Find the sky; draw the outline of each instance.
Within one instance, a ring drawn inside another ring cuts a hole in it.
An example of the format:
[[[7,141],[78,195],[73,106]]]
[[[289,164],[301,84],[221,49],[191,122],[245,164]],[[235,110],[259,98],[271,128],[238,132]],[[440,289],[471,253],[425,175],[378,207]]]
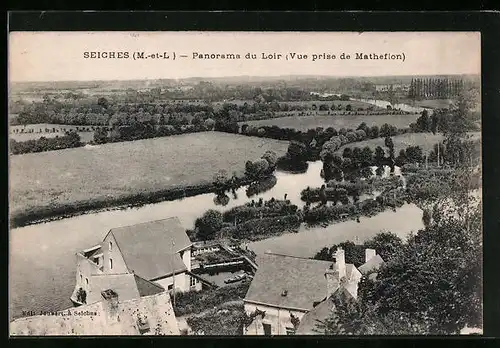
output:
[[[260,76],[310,75],[335,76],[380,76],[480,74],[480,32],[365,32],[361,33],[347,32],[11,32],[8,37],[9,80],[13,82],[36,81],[78,81],[101,80],[170,79],[193,77]],[[405,60],[364,60],[354,59],[357,52],[382,54],[386,53],[404,55]],[[129,59],[95,59],[85,58],[85,52],[111,52],[129,52]],[[240,60],[222,60],[192,59],[195,52],[203,54],[223,54],[232,53],[242,55]],[[170,59],[133,59],[134,51],[149,54],[166,52]],[[336,59],[312,61],[312,54],[324,54],[336,55]],[[282,54],[282,59],[262,59],[262,53]],[[308,55],[306,59],[283,59],[293,53]],[[246,53],[255,53],[258,59],[243,59]],[[352,59],[339,59],[342,53],[350,55]],[[175,52],[176,60],[172,59]]]

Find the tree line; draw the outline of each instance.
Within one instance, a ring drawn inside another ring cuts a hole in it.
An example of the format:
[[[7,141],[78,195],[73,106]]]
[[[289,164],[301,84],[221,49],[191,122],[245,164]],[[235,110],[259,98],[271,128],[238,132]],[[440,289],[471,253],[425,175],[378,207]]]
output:
[[[42,137],[38,139],[35,139],[19,142],[13,139],[10,140],[10,152],[15,155],[28,153],[49,151],[62,149],[69,148],[73,148],[82,146],[83,144],[80,140],[80,136],[75,131],[71,131],[62,136],[58,136],[51,138]]]
[[[408,94],[408,97],[412,99],[432,98],[439,99],[445,99],[458,96],[462,91],[464,87],[464,83],[463,80],[451,80],[448,78],[416,78],[411,81]]]

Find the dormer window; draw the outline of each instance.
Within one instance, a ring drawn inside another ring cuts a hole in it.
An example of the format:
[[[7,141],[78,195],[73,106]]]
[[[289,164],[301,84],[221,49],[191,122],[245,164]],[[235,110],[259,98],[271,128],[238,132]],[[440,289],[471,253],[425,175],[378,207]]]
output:
[[[281,294],[281,296],[286,297],[288,292],[287,290],[283,290]]]

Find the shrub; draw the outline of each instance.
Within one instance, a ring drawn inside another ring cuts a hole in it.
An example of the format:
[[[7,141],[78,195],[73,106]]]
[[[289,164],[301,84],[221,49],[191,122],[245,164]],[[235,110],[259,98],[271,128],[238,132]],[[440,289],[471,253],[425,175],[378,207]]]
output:
[[[236,239],[252,239],[259,236],[269,236],[290,231],[297,231],[303,218],[298,214],[291,215],[253,219],[229,228],[225,228],[220,231],[221,235],[225,236],[229,236]]]
[[[177,293],[176,294],[174,310],[176,316],[180,316],[190,314],[196,314],[215,307],[229,301],[239,300],[244,298],[250,285],[249,281],[244,281],[239,283],[227,286],[223,288],[212,289],[199,291],[192,291]]]

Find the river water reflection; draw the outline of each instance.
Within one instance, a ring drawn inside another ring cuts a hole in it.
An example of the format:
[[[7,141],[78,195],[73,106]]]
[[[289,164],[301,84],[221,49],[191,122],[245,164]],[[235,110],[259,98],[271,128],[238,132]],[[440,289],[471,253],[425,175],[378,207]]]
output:
[[[230,199],[226,207],[214,204],[215,194],[203,194],[173,201],[169,201],[121,210],[99,212],[50,222],[17,228],[10,231],[10,270],[9,278],[10,314],[12,318],[22,316],[22,311],[61,310],[72,306],[69,297],[73,289],[75,280],[76,252],[99,243],[111,228],[141,223],[173,216],[177,216],[185,228],[192,228],[195,220],[210,208],[224,211],[252,200],[276,198],[282,200],[285,194],[295,204],[301,206],[300,193],[306,186],[317,187],[324,183],[320,175],[322,165],[320,161],[310,163],[307,172],[300,174],[276,172],[277,182],[273,189],[250,198],[246,197],[246,187],[238,188],[235,200],[229,192]],[[262,252],[267,250],[280,251],[309,257],[322,247],[337,242],[338,238],[357,236],[361,240],[385,228],[390,229],[403,236],[410,231],[420,228],[421,211],[413,206],[406,206],[395,212],[385,213],[370,219],[361,219],[361,223],[347,222],[328,227],[308,230],[302,229],[300,233],[293,233],[253,243],[249,246],[257,252]]]

